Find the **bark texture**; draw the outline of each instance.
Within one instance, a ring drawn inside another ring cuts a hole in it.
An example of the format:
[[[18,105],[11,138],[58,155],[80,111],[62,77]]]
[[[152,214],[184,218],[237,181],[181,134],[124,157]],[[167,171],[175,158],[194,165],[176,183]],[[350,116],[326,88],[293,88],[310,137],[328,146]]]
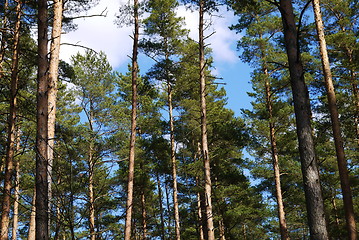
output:
[[[357,235],[353,204],[351,188],[350,189],[349,175],[347,167],[347,161],[346,161],[341,131],[337,106],[337,102],[335,93],[327,50],[326,40],[325,39],[324,28],[320,6],[319,0],[312,0],[313,6],[316,26],[318,38],[323,70],[326,89],[327,91],[328,105],[331,118],[333,135],[336,153],[340,179],[343,198],[345,215],[348,234],[348,239],[353,240],[357,240]]]
[[[36,188],[34,188],[34,192],[33,197],[31,204],[31,209],[29,225],[28,230],[28,235],[27,240],[35,240],[36,230],[36,208],[35,204],[36,198]]]
[[[18,75],[18,65],[19,45],[21,17],[21,1],[17,1],[16,12],[17,15],[15,25],[14,33],[13,56],[12,55],[11,73],[10,102],[8,122],[8,130],[7,145],[5,163],[5,173],[4,180],[3,199],[2,204],[0,238],[6,240],[8,239],[9,227],[9,217],[11,206],[11,197],[12,181],[14,170],[15,141],[16,139],[16,128],[17,106]]]
[[[307,213],[311,239],[320,240],[327,240],[328,238],[327,226],[324,211],[324,207],[322,193],[319,176],[318,166],[315,153],[311,124],[311,113],[309,97],[309,93],[304,80],[304,72],[300,56],[300,52],[298,44],[298,37],[292,3],[291,0],[280,0],[280,4],[279,8],[281,13],[282,18],[284,35],[286,48],[288,59],[295,113],[296,119],[297,133],[299,145],[299,149],[306,201]]]
[[[52,170],[54,155],[55,134],[56,112],[56,106],[58,87],[57,89],[58,75],[59,60],[62,24],[63,4],[63,0],[53,0],[53,8],[54,14],[52,28],[51,38],[50,53],[48,87],[48,151],[48,189],[49,209],[51,209],[52,189]],[[51,218],[49,218],[49,227],[51,222]]]
[[[206,100],[206,89],[205,64],[204,47],[205,49],[204,40],[204,7],[205,3],[204,0],[199,0],[199,45],[200,77],[200,97],[201,119],[201,133],[202,153],[204,168],[204,188],[205,192],[204,195],[205,199],[204,203],[205,203],[206,214],[204,217],[206,218],[207,224],[208,240],[215,240],[214,231],[213,216],[211,195],[212,190],[210,162],[209,154],[208,150],[207,131],[207,123]]]
[[[131,224],[132,220],[133,200],[134,173],[135,161],[135,144],[136,140],[137,110],[137,83],[138,65],[137,61],[138,53],[139,26],[139,22],[138,7],[139,7],[138,0],[134,0],[134,33],[133,42],[132,65],[132,100],[131,123],[131,131],[130,142],[128,176],[128,184],[127,195],[126,210],[125,233],[125,240],[131,240]]]
[[[47,0],[39,0],[38,3],[38,78],[37,101],[37,123],[36,146],[36,203],[35,201],[36,209],[36,240],[45,240],[49,239],[48,226],[48,180],[47,176],[48,164],[47,151],[48,129],[48,61],[47,57],[48,51],[48,42],[47,29],[48,25],[47,21],[48,17],[47,8]]]

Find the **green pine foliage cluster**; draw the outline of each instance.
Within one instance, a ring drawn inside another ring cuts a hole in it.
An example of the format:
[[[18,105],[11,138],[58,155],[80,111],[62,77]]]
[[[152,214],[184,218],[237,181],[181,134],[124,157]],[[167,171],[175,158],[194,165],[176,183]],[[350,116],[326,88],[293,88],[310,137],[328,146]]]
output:
[[[282,22],[274,1],[208,1],[206,7],[209,14],[225,9],[219,5],[226,4],[238,18],[238,22],[229,27],[238,33],[238,56],[252,67],[251,81],[253,91],[248,93],[252,100],[252,109],[243,109],[237,118],[234,112],[226,107],[226,91],[214,81],[211,49],[206,46],[207,106],[207,129],[211,166],[213,217],[216,238],[221,240],[280,239],[271,151],[270,124],[274,125],[281,175],[281,185],[289,235],[293,239],[310,239],[298,148],[292,93],[282,30]],[[199,239],[203,223],[200,218],[200,201],[203,190],[203,166],[200,148],[200,108],[198,43],[189,37],[183,19],[175,15],[179,4],[196,5],[198,1],[150,0],[143,4],[142,34],[140,40],[140,54],[145,54],[153,63],[152,67],[138,76],[138,108],[134,195],[132,225],[133,239],[156,239],[175,239],[169,121],[168,116],[168,87],[173,93],[174,131],[176,149],[178,196],[181,238],[185,240]],[[51,206],[49,214],[51,239],[89,239],[89,177],[93,178],[93,185],[96,239],[123,239],[126,209],[129,140],[131,119],[131,67],[123,74],[111,68],[105,53],[86,50],[84,54],[76,53],[69,62],[60,62],[57,107]],[[335,86],[357,222],[359,219],[359,144],[358,139],[359,103],[359,34],[358,25],[359,7],[356,0],[322,0],[322,8],[329,54]],[[330,119],[310,5],[305,9],[306,1],[295,1],[296,14],[301,23],[298,27],[306,80],[310,91],[313,129],[317,159],[319,165],[328,228],[331,239],[346,239],[345,218]],[[23,12],[20,43],[17,99],[18,103],[16,124],[18,137],[14,161],[19,162],[19,226],[16,239],[27,239],[35,184],[36,94],[36,43],[32,36],[36,21],[35,1],[23,2]],[[15,16],[13,11],[16,1],[8,0],[10,6],[4,10],[5,0],[1,0],[0,9],[1,42],[0,95],[0,182],[3,189],[8,125],[12,46],[12,32]],[[97,1],[71,1],[66,2],[68,8],[64,14],[64,30],[76,29],[70,17],[93,6]],[[269,83],[271,116],[268,111],[266,83]],[[11,220],[9,229],[14,228]],[[4,198],[1,190],[0,201]]]

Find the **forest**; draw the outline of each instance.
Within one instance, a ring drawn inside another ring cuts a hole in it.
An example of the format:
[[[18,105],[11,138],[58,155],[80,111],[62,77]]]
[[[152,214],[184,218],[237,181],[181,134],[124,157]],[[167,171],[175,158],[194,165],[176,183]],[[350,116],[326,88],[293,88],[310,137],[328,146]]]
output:
[[[127,71],[120,72],[113,68],[104,52],[78,45],[84,52],[74,52],[69,60],[60,59],[61,35],[77,30],[75,19],[91,17],[85,13],[104,0],[0,0],[0,200],[1,204],[0,239],[55,240],[91,239],[162,240],[225,240],[300,239],[323,240],[358,239],[359,185],[359,2],[355,0],[226,0],[130,0],[117,9],[115,25],[119,28],[131,27],[132,52],[128,59]],[[216,75],[213,67],[216,61],[209,40],[213,34],[206,31],[223,9],[236,15],[236,23],[226,26],[237,35],[237,57],[251,68],[251,107],[236,113],[227,107],[226,79]],[[183,17],[177,15],[178,8],[184,6],[198,16],[197,39],[191,39]],[[139,55],[149,59],[152,64],[149,68],[139,65]]]

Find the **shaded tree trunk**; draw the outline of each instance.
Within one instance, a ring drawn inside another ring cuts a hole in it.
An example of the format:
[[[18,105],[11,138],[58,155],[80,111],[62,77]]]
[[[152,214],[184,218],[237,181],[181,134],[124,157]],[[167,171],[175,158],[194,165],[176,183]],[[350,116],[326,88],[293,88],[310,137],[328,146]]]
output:
[[[207,130],[206,89],[205,64],[204,47],[205,49],[204,40],[204,7],[205,3],[204,0],[199,0],[199,45],[200,77],[200,96],[201,118],[201,133],[202,153],[204,168],[204,193],[205,201],[204,199],[205,207],[205,216],[207,223],[208,240],[214,240],[214,229],[212,208],[211,187],[212,189],[211,176],[210,161],[209,157],[207,137]]]
[[[134,0],[134,33],[133,42],[132,65],[132,102],[131,121],[131,125],[130,148],[129,153],[128,176],[127,199],[126,206],[126,210],[125,233],[125,240],[130,240],[131,236],[131,224],[132,220],[133,200],[134,171],[135,163],[135,152],[136,132],[136,128],[137,120],[136,122],[137,114],[137,83],[138,65],[137,61],[138,53],[139,27],[139,20],[138,9],[139,7],[138,0]]]
[[[8,239],[9,227],[9,217],[11,206],[11,196],[12,180],[14,168],[14,162],[16,130],[17,104],[18,78],[18,65],[19,61],[18,57],[19,53],[19,48],[21,16],[21,0],[17,1],[16,12],[17,17],[16,18],[14,33],[14,37],[13,52],[11,70],[11,78],[10,101],[8,123],[8,130],[7,145],[5,163],[5,172],[4,181],[3,198],[2,205],[0,237],[1,239],[6,240]]]
[[[328,235],[324,210],[324,206],[319,174],[318,166],[316,158],[311,125],[311,110],[308,90],[304,80],[304,72],[300,56],[300,52],[298,44],[298,37],[292,3],[291,0],[280,0],[279,7],[281,13],[283,25],[283,31],[288,59],[295,113],[296,119],[297,133],[299,145],[299,149],[306,201],[307,213],[308,220],[310,231],[311,239],[322,240],[328,239]]]
[[[7,40],[7,29],[6,31],[7,25],[8,19],[7,19],[8,1],[9,0],[5,0],[4,3],[4,7],[3,5],[4,11],[4,16],[2,20],[2,27],[4,28],[0,44],[1,44],[0,49],[0,77],[2,77],[3,72],[2,68],[3,58],[4,60],[6,46]]]
[[[162,194],[161,181],[160,183],[159,173],[156,174],[157,180],[158,193],[159,203],[160,213],[161,235],[161,239],[164,240],[165,240],[165,231],[164,218],[163,213]]]
[[[347,167],[347,162],[345,158],[345,154],[344,150],[343,141],[341,134],[341,131],[337,106],[337,102],[335,93],[327,50],[327,47],[324,33],[324,29],[320,7],[319,0],[313,0],[313,6],[316,26],[319,44],[324,76],[325,84],[327,91],[328,105],[330,113],[335,147],[340,179],[343,198],[345,215],[348,234],[348,239],[355,240],[357,239],[357,235],[353,204],[352,196],[349,179],[349,175]]]
[[[275,126],[273,118],[273,104],[271,99],[271,95],[270,84],[268,76],[268,71],[265,67],[264,71],[265,75],[265,83],[266,99],[267,109],[269,116],[269,127],[271,146],[272,162],[274,173],[275,185],[276,191],[276,195],[278,210],[278,214],[280,230],[282,240],[289,239],[288,231],[286,221],[283,201],[281,184],[280,175],[279,161],[278,154],[277,143],[275,133]]]
[[[38,3],[38,78],[37,101],[37,123],[36,146],[36,225],[36,239],[46,240],[49,238],[48,227],[48,184],[47,180],[48,160],[47,156],[48,124],[48,61],[47,56],[48,52],[47,23],[48,16],[47,11],[47,0],[39,0]]]
[[[48,187],[49,211],[51,211],[52,187],[52,169],[54,156],[55,134],[56,112],[57,91],[58,73],[60,47],[62,26],[63,0],[53,0],[53,8],[54,14],[52,28],[51,38],[50,53],[48,87],[48,151]],[[49,229],[51,224],[51,219],[49,216]]]

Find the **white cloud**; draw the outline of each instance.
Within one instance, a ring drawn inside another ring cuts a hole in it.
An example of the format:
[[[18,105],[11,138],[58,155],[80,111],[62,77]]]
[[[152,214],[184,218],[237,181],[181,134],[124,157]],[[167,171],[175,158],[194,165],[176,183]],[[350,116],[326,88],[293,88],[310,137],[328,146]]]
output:
[[[121,2],[114,0],[101,0],[99,5],[88,11],[87,15],[99,14],[106,9],[107,17],[98,16],[80,19],[76,19],[75,22],[78,26],[78,30],[62,35],[62,43],[77,44],[96,50],[94,51],[101,51],[105,52],[110,63],[114,68],[128,61],[128,56],[131,52],[132,44],[132,40],[129,36],[132,32],[131,27],[126,27],[120,28],[114,23],[115,15],[118,11]],[[61,58],[68,61],[70,57],[78,52],[84,52],[84,48],[70,46],[66,45],[62,45],[61,50]]]
[[[205,35],[207,36],[212,35],[205,41],[209,44],[213,51],[213,55],[215,62],[223,62],[234,63],[238,61],[238,58],[235,51],[233,46],[238,38],[238,36],[232,31],[227,28],[233,23],[234,19],[233,13],[226,11],[226,8],[222,7],[219,12],[220,16],[216,15],[216,13],[211,17],[207,15],[205,17],[205,22],[213,24],[206,30]],[[198,41],[198,28],[199,18],[197,10],[192,12],[188,10],[182,5],[178,10],[178,15],[185,18],[186,28],[190,30],[190,37],[193,39]]]
[[[105,51],[111,65],[116,68],[128,62],[132,47],[132,40],[130,36],[132,33],[132,27],[127,27],[119,28],[114,22],[115,16],[118,11],[120,4],[124,4],[128,0],[101,0],[99,5],[88,11],[88,15],[100,13],[106,9],[107,17],[93,17],[74,20],[78,26],[78,30],[62,35],[62,43],[77,44],[91,48],[97,51]],[[206,35],[210,34],[214,31],[216,32],[207,40],[213,50],[213,56],[216,62],[234,63],[238,59],[235,52],[231,47],[237,38],[234,32],[230,31],[228,27],[233,19],[233,16],[227,12],[224,7],[221,12],[224,13],[222,18],[212,16],[213,26],[207,30]],[[192,12],[181,5],[177,11],[178,15],[185,18],[186,28],[190,30],[190,37],[198,41],[198,11]],[[61,46],[61,58],[68,61],[70,57],[78,52],[85,52],[82,48],[65,45]]]

